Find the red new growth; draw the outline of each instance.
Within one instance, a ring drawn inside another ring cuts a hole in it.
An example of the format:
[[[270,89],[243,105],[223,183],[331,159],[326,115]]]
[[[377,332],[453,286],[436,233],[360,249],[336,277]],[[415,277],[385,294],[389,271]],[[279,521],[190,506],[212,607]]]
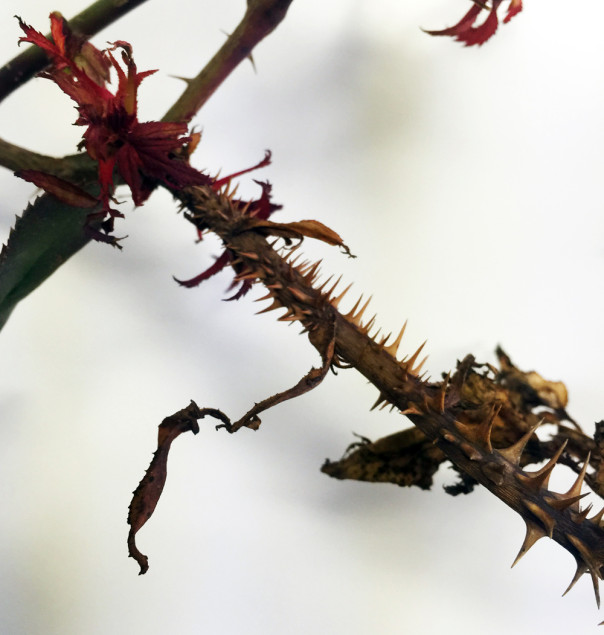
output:
[[[454,26],[446,29],[433,31],[426,31],[428,34],[436,36],[450,36],[463,43],[467,46],[477,45],[481,45],[493,36],[498,27],[498,20],[497,11],[503,0],[491,0],[491,7],[479,0],[471,0],[475,3],[462,19]],[[506,23],[510,21],[512,17],[522,10],[522,0],[511,0],[510,4],[503,22]],[[478,26],[474,26],[479,15],[483,9],[489,12],[484,22]]]
[[[122,41],[115,42],[110,49],[101,51],[74,34],[60,14],[55,12],[50,15],[52,41],[19,19],[20,25],[25,34],[19,41],[34,43],[45,51],[52,63],[50,69],[40,75],[54,81],[76,103],[79,116],[75,123],[86,127],[80,147],[85,148],[90,157],[97,161],[103,211],[113,217],[123,215],[110,207],[114,186],[114,168],[130,188],[135,205],[140,205],[149,197],[156,180],[177,188],[211,183],[211,179],[175,156],[192,139],[187,134],[187,124],[177,122],[139,122],[137,116],[137,91],[142,80],[156,71],[137,72],[130,45]],[[110,77],[110,68],[117,74],[117,88],[114,95],[107,87]],[[121,54],[122,67],[114,55],[118,50]]]

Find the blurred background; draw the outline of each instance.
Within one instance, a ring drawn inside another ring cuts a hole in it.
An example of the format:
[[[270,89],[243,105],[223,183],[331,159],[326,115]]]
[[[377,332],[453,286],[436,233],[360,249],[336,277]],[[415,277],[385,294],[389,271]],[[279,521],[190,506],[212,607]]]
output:
[[[229,436],[203,421],[200,434],[180,436],[170,453],[168,482],[153,519],[138,534],[139,548],[150,557],[150,571],[142,578],[126,549],[128,503],[155,450],[158,423],[193,400],[238,418],[256,401],[294,384],[319,359],[298,328],[275,322],[275,314],[255,316],[260,289],[235,304],[222,301],[231,278],[228,272],[192,290],[179,288],[171,277],[191,278],[211,263],[220,246],[210,238],[200,245],[166,193],[158,192],[138,210],[122,191],[124,218],[117,223],[116,236],[127,235],[122,253],[100,243],[87,246],[17,308],[0,335],[0,632],[10,634],[138,634],[424,634],[595,633],[600,620],[587,575],[561,600],[575,571],[574,559],[551,541],[541,540],[513,571],[509,569],[526,532],[522,520],[485,490],[453,499],[441,487],[455,479],[450,469],[440,470],[432,492],[331,479],[318,471],[325,458],[338,459],[356,432],[375,439],[409,425],[399,414],[368,412],[378,393],[352,370],[329,376],[317,390],[265,413],[260,431]],[[494,347],[500,343],[518,366],[567,383],[571,413],[589,432],[604,413],[602,390],[604,231],[601,184],[604,149],[603,9],[601,2],[526,1],[525,10],[479,50],[421,32],[454,25],[469,8],[468,0],[436,0],[402,3],[397,0],[295,0],[283,25],[254,51],[257,73],[247,62],[235,72],[194,120],[204,136],[193,160],[197,167],[225,174],[255,164],[269,147],[274,164],[241,180],[240,193],[256,196],[255,177],[272,181],[282,222],[315,217],[339,232],[356,255],[355,261],[323,245],[304,244],[307,255],[324,258],[323,271],[354,283],[349,303],[362,293],[373,294],[372,307],[386,333],[410,319],[403,350],[410,353],[427,337],[428,371],[436,379],[470,351],[481,361],[495,362]],[[160,69],[140,90],[140,120],[159,119],[185,87],[175,76],[194,76],[240,21],[245,1],[151,0],[94,38],[97,47],[118,39],[130,41],[139,70]],[[73,151],[81,136],[72,102],[49,82],[38,78],[1,104],[1,137],[34,150],[60,156]],[[12,59],[20,32],[14,14],[46,33],[52,9],[70,17],[86,6],[76,0],[4,0],[0,8],[0,59]],[[15,217],[36,194],[31,185],[1,171],[0,240],[5,241]],[[552,477],[552,488],[564,488],[572,478],[561,467]]]

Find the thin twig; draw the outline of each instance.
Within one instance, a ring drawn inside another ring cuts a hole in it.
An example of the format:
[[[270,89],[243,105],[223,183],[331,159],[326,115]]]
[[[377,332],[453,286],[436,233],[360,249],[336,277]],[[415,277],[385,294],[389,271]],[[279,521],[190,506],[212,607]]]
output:
[[[196,77],[187,81],[188,85],[184,92],[163,117],[163,121],[184,121],[189,122],[222,83],[241,62],[250,56],[255,46],[275,29],[284,18],[292,0],[248,0],[248,8],[240,23],[224,44],[210,61]]]

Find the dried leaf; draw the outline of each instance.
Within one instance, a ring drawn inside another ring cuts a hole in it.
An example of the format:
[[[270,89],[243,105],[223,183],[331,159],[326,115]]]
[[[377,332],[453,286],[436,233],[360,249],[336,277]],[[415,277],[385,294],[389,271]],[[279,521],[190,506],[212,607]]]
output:
[[[320,240],[330,245],[338,246],[350,256],[350,251],[341,238],[336,232],[322,223],[316,220],[305,220],[287,223],[277,223],[272,221],[266,220],[249,219],[249,229],[267,236],[278,236],[283,238],[296,239],[307,237]]]
[[[135,535],[152,515],[158,502],[164,487],[167,475],[167,463],[168,455],[172,442],[183,432],[191,431],[196,435],[199,431],[198,419],[204,416],[204,412],[192,401],[187,407],[170,416],[165,418],[159,426],[158,435],[158,446],[150,465],[143,478],[134,492],[129,508],[128,521],[130,528],[128,539],[129,555],[135,559],[140,567],[140,574],[144,574],[148,569],[148,558],[138,550],[135,541]]]

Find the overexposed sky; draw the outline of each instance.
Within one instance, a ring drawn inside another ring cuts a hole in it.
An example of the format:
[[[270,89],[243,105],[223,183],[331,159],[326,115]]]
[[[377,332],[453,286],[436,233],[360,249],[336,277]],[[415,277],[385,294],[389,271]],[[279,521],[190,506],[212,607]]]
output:
[[[259,290],[237,303],[222,303],[229,273],[191,291],[177,287],[171,277],[190,278],[210,263],[219,246],[211,240],[196,246],[193,232],[177,215],[169,196],[158,191],[143,208],[134,209],[125,192],[116,235],[128,235],[122,252],[94,243],[78,254],[17,308],[0,335],[0,411],[4,433],[0,453],[0,633],[103,635],[109,633],[252,635],[481,634],[595,632],[600,620],[587,576],[565,598],[559,598],[576,570],[573,558],[552,542],[540,541],[513,571],[509,568],[525,536],[522,520],[484,490],[455,500],[441,490],[453,475],[442,469],[432,492],[328,479],[318,471],[325,458],[338,459],[356,432],[375,439],[408,425],[398,414],[368,412],[377,392],[352,370],[329,376],[316,391],[264,414],[261,430],[229,436],[204,423],[199,436],[184,435],[173,444],[166,489],[152,520],[139,534],[139,546],[150,558],[150,571],[142,578],[125,554],[129,497],[151,459],[160,420],[195,399],[200,406],[217,406],[236,418],[261,399],[295,383],[318,359],[296,328],[276,323],[273,314],[254,316]],[[227,173],[256,163],[270,147],[274,164],[253,176],[272,181],[283,222],[315,217],[339,232],[358,257],[352,261],[331,248],[307,243],[306,254],[324,258],[324,271],[355,283],[350,301],[367,292],[384,330],[397,330],[408,317],[407,352],[427,338],[428,370],[435,378],[467,353],[492,363],[495,345],[501,344],[521,368],[567,383],[571,412],[589,430],[604,414],[601,392],[604,229],[601,185],[604,162],[604,44],[600,34],[604,13],[600,2],[525,1],[525,10],[483,47],[467,49],[447,38],[431,38],[419,29],[451,26],[469,9],[467,0],[402,3],[395,0],[295,0],[283,25],[254,52],[257,74],[248,63],[239,68],[194,120],[204,137],[192,162],[200,168]],[[140,89],[141,119],[159,119],[184,87],[174,76],[194,76],[241,17],[246,2],[150,1],[93,39],[97,47],[118,39],[130,41],[139,70],[160,68]],[[2,138],[46,154],[72,153],[81,135],[71,101],[49,82],[39,78],[1,104]],[[52,9],[71,17],[85,6],[73,0],[5,0],[0,7],[1,59],[14,57],[19,30],[14,14],[45,32]],[[33,187],[3,170],[0,239],[4,242],[14,218],[36,194]],[[243,178],[240,191],[254,195],[253,177]],[[551,484],[562,489],[568,478],[560,468]]]

